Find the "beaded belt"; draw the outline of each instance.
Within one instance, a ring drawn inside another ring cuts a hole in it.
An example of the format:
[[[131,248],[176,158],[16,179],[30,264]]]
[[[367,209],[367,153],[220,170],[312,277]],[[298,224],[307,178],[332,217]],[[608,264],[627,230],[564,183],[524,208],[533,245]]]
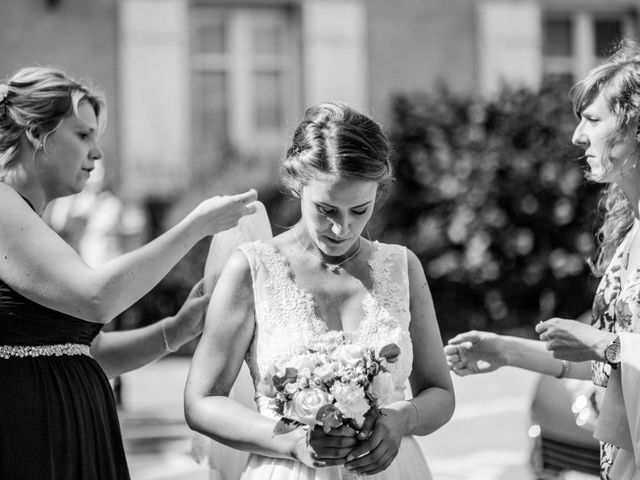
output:
[[[84,344],[67,343],[61,344],[34,346],[4,345],[0,345],[0,358],[21,357],[59,356],[68,355],[85,355],[90,356],[90,346]]]

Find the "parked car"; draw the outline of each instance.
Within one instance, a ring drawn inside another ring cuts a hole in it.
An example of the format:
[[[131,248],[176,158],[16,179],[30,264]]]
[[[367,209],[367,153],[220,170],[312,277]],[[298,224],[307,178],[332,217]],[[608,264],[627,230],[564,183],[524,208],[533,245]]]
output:
[[[599,443],[593,436],[597,411],[595,406],[596,396],[601,395],[601,387],[595,386],[589,381],[555,378],[543,374],[538,382],[535,390],[531,408],[531,426],[528,433],[532,440],[531,465],[536,480],[556,480],[568,478],[599,479]]]

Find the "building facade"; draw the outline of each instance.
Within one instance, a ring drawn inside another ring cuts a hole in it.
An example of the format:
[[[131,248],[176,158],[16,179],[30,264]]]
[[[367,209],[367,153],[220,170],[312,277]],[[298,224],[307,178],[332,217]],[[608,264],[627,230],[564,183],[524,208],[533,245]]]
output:
[[[22,65],[36,63],[58,65],[77,76],[93,78],[108,96],[110,124],[104,138],[107,168],[120,194],[129,199],[181,194],[199,184],[224,192],[273,181],[279,159],[305,106],[326,100],[344,100],[387,123],[391,97],[398,92],[431,91],[440,83],[459,93],[491,95],[504,83],[537,88],[546,76],[572,82],[596,64],[615,39],[638,34],[640,0],[347,0],[20,0],[0,0],[0,64],[5,75]]]

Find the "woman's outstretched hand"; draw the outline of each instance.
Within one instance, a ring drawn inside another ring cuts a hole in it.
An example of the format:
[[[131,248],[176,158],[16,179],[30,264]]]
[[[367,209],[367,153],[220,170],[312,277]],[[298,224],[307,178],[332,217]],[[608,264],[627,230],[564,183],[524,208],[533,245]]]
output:
[[[162,320],[168,323],[164,334],[167,344],[175,349],[194,338],[201,333],[204,327],[205,316],[211,296],[210,292],[204,293],[204,281],[202,278],[191,290],[188,296],[177,313],[173,316]]]
[[[186,336],[193,338],[201,333],[203,329],[205,316],[211,296],[211,292],[205,293],[204,288],[204,279],[200,279],[192,288],[187,298],[175,316],[176,321],[185,332]]]
[[[444,348],[446,359],[450,369],[460,376],[464,376],[472,374],[491,372],[502,366],[506,365],[505,349],[504,340],[501,336],[494,333],[481,331],[468,331],[460,334],[452,338]]]
[[[203,236],[211,235],[228,229],[237,225],[239,219],[246,215],[255,214],[255,206],[251,204],[257,200],[257,192],[253,188],[248,191],[240,194],[220,196],[214,196],[204,201],[197,206],[192,213],[201,219],[203,228]]]
[[[536,325],[535,329],[538,334],[540,340],[546,342],[546,348],[553,353],[553,356],[559,359],[576,362],[589,361],[587,360],[603,361],[604,349],[617,337],[614,333],[603,331],[579,321],[559,318],[553,318]]]

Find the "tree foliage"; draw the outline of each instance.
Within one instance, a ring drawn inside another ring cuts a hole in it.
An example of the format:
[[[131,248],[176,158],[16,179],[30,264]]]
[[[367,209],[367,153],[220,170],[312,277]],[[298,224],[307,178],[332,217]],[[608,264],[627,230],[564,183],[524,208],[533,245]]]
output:
[[[501,330],[527,325],[553,315],[573,317],[589,309],[596,283],[585,260],[593,254],[598,191],[599,187],[584,180],[584,164],[580,159],[582,151],[571,144],[571,136],[576,123],[565,88],[547,84],[539,92],[505,88],[496,99],[488,101],[454,96],[444,88],[435,94],[398,95],[392,102],[393,119],[390,133],[396,156],[397,184],[393,196],[380,213],[381,221],[376,225],[382,240],[406,245],[416,253],[425,268],[444,335],[470,328]]]

